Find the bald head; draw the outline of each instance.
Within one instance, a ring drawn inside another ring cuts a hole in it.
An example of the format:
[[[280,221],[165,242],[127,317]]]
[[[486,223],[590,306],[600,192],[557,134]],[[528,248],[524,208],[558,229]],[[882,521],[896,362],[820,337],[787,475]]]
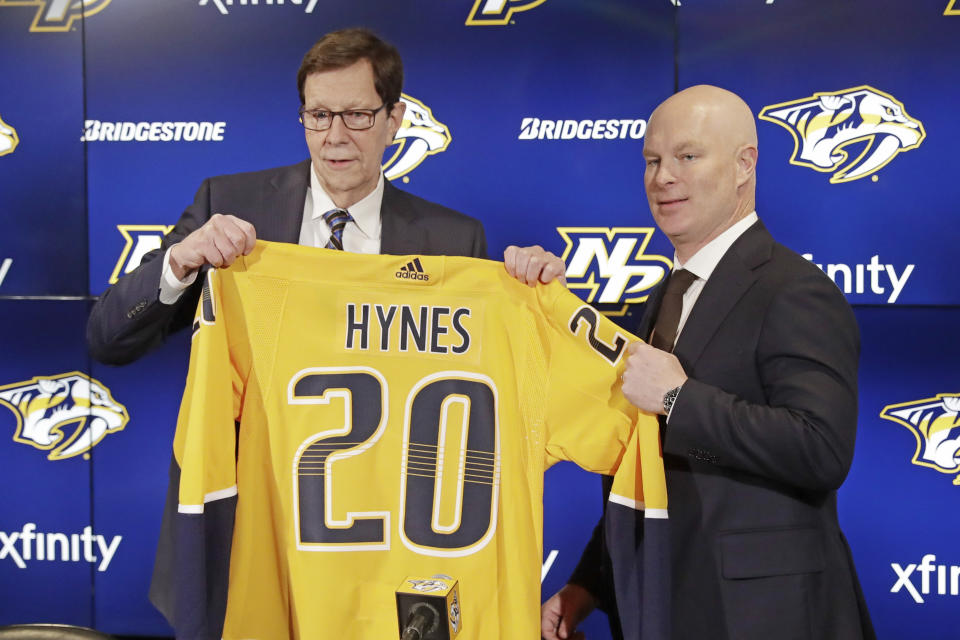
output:
[[[660,104],[654,111],[649,120],[648,125],[653,126],[659,114],[668,114],[698,120],[704,125],[705,129],[735,148],[744,145],[756,147],[758,143],[755,119],[749,107],[744,100],[732,92],[712,85],[697,85],[678,92]]]
[[[757,137],[755,120],[748,105],[734,93],[714,86],[698,85],[677,93],[658,106],[649,119],[645,136],[644,155],[646,160],[645,185],[652,213],[660,228],[672,241],[683,262],[728,227],[755,209],[755,169],[757,158]]]

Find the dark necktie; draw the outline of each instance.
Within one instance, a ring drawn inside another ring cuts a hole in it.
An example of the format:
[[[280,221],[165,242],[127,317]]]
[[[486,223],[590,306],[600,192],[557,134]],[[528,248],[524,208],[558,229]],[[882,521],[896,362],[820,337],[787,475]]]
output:
[[[343,250],[342,236],[346,224],[353,219],[345,209],[336,208],[323,214],[323,218],[331,230],[331,236],[325,247],[329,249]]]
[[[657,317],[650,343],[654,347],[672,353],[682,311],[683,295],[698,276],[687,270],[681,269],[674,272],[670,275]]]

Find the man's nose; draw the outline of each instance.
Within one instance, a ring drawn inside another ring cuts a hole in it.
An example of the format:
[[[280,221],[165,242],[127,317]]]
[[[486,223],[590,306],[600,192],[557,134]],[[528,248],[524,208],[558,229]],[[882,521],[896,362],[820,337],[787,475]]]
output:
[[[344,123],[342,113],[334,115],[329,128],[327,132],[326,141],[330,143],[339,143],[347,140],[349,130]]]
[[[674,174],[670,170],[666,163],[661,162],[657,167],[654,180],[657,185],[664,186],[674,183],[676,179]]]

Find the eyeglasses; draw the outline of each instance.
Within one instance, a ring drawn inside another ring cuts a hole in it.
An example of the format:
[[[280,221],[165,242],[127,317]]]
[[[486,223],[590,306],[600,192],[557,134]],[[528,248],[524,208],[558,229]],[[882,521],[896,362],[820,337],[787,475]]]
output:
[[[343,123],[350,130],[362,130],[369,129],[374,125],[376,114],[388,105],[385,103],[375,109],[353,109],[342,111],[332,111],[324,109],[306,109],[301,107],[299,111],[299,120],[306,129],[317,131],[323,131],[329,129],[335,117],[340,116]]]

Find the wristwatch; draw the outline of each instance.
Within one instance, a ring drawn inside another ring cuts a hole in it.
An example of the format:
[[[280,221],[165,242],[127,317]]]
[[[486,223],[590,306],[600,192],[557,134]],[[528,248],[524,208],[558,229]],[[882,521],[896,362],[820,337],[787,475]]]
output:
[[[676,399],[682,387],[682,384],[666,392],[663,397],[662,402],[663,409],[666,416],[669,416]]]

